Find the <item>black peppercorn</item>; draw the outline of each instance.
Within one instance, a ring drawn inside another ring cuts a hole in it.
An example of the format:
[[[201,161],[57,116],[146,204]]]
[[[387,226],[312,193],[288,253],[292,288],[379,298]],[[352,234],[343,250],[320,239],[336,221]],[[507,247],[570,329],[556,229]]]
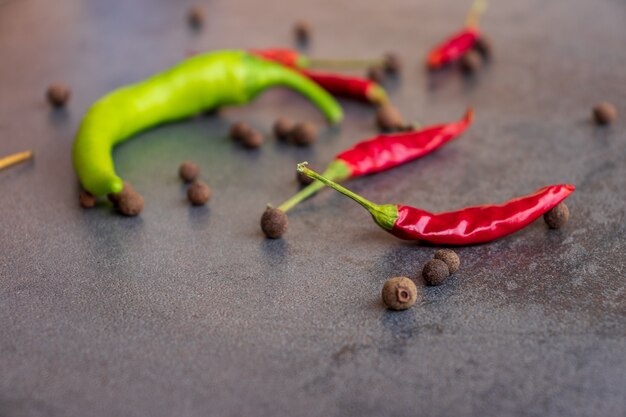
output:
[[[617,115],[617,110],[613,104],[607,102],[603,102],[596,105],[593,109],[593,116],[596,123],[601,125],[605,125],[610,124],[616,119]]]
[[[295,23],[294,28],[294,35],[297,42],[302,43],[308,43],[310,40],[312,29],[308,21],[300,20]]]
[[[417,298],[418,292],[417,288],[412,280],[406,277],[395,277],[387,280],[384,284],[382,291],[382,299],[384,303],[389,309],[396,310],[404,310],[409,308],[415,304]]]
[[[180,165],[179,170],[179,176],[183,181],[188,183],[196,180],[199,175],[199,167],[194,163],[189,161],[185,161]]]
[[[380,84],[384,81],[384,70],[378,66],[374,66],[367,69],[367,78],[370,80]]]
[[[563,201],[556,206],[544,214],[544,219],[549,228],[554,229],[558,229],[564,226],[567,221],[569,220],[570,214],[569,210],[567,206]]]
[[[291,135],[291,139],[296,145],[303,146],[308,146],[314,143],[317,139],[317,131],[316,127],[311,123],[305,122],[296,124],[292,130]]]
[[[491,57],[493,50],[492,44],[491,40],[483,35],[482,35],[474,42],[473,48],[481,55],[483,59],[487,60]]]
[[[269,238],[275,239],[281,237],[287,231],[288,225],[288,218],[286,214],[282,210],[274,208],[268,207],[263,214],[261,218],[261,228],[264,234]]]
[[[287,141],[291,132],[293,127],[293,123],[289,119],[281,117],[276,120],[273,127],[273,131],[276,138],[280,141]]]
[[[211,196],[211,191],[207,184],[200,181],[194,181],[187,190],[187,195],[188,199],[192,205],[196,206],[205,205],[209,200]]]
[[[462,71],[466,74],[472,74],[476,72],[480,67],[482,63],[482,59],[479,53],[473,50],[470,50],[463,55],[460,63]]]
[[[49,102],[55,107],[62,107],[66,104],[69,99],[71,94],[71,90],[65,84],[59,83],[52,83],[48,88],[46,94]]]
[[[450,274],[449,268],[445,262],[439,259],[432,259],[426,263],[423,269],[422,273],[425,280],[429,285],[435,286],[444,283]]]
[[[389,74],[398,74],[401,69],[401,60],[398,54],[391,52],[387,52],[384,56],[383,67],[385,71]]]
[[[259,132],[254,130],[251,130],[242,137],[241,142],[243,146],[247,148],[252,149],[260,147],[263,143],[264,139],[263,135]]]
[[[117,205],[120,199],[125,197],[130,194],[135,192],[133,186],[129,183],[124,181],[123,188],[120,192],[116,193],[112,193],[108,194],[108,199],[115,205]]]
[[[453,250],[449,249],[441,249],[436,251],[434,255],[434,259],[437,259],[445,262],[448,267],[450,274],[454,273],[459,269],[460,265],[460,259],[458,255]]]
[[[90,208],[94,207],[96,203],[96,199],[93,195],[88,192],[84,191],[81,191],[79,195],[79,202],[82,208]]]
[[[380,130],[385,132],[401,130],[404,128],[405,124],[403,119],[399,111],[393,105],[389,103],[385,103],[378,108],[376,115],[376,121],[378,126]]]
[[[248,133],[252,131],[251,127],[247,123],[243,122],[237,122],[232,124],[230,130],[229,135],[232,140],[237,142],[242,140]]]
[[[298,171],[296,176],[298,181],[301,185],[308,185],[315,181],[314,180],[314,179],[303,173],[299,172]]]
[[[189,23],[192,27],[197,28],[201,27],[204,23],[205,19],[205,12],[203,8],[197,5],[190,7],[187,17]]]

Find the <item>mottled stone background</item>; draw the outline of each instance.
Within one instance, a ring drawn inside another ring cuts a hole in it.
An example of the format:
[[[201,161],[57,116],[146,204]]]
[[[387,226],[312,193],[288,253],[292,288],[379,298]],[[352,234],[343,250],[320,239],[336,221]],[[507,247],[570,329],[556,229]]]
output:
[[[204,1],[208,16],[204,31],[191,32],[184,19],[190,1],[141,0],[83,1],[4,0],[0,4],[0,155],[32,147],[36,160],[0,173],[0,416],[441,416],[623,416],[626,412],[626,302],[625,298],[626,248],[626,3],[622,0],[493,1],[482,26],[495,42],[495,61],[472,80],[465,80],[454,70],[429,78],[422,65],[427,49],[460,26],[471,1],[281,1]],[[344,100],[346,119],[339,130],[326,130],[313,149],[295,149],[269,141],[257,152],[240,149],[226,138],[230,122],[243,119],[268,134],[277,115],[322,123],[322,116],[296,94],[282,90],[269,91],[250,105],[153,129],[120,146],[114,154],[119,172],[145,196],[146,207],[140,218],[121,218],[106,205],[90,211],[79,209],[70,152],[74,132],[90,103],[114,87],[140,80],[175,63],[192,50],[292,45],[290,26],[298,18],[307,18],[315,28],[310,55],[368,57],[394,49],[405,59],[402,79],[387,85],[396,104],[408,118],[427,124],[457,119],[470,104],[476,111],[476,121],[466,135],[431,156],[391,171],[353,181],[348,186],[374,201],[404,203],[435,211],[504,200],[550,183],[572,182],[578,189],[568,201],[573,216],[564,231],[549,231],[541,220],[517,234],[490,244],[459,248],[463,268],[444,286],[424,289],[422,299],[409,312],[386,312],[378,296],[385,278],[405,273],[421,284],[420,270],[435,248],[400,241],[378,229],[358,205],[328,190],[293,211],[285,240],[264,240],[257,223],[267,202],[278,203],[296,191],[294,164],[305,159],[321,169],[336,152],[374,133],[372,108]],[[180,161],[195,159],[215,194],[208,208],[189,208],[176,173]],[[67,111],[51,111],[43,96],[47,85],[56,79],[70,83],[74,93]],[[590,107],[599,100],[610,100],[622,111],[622,119],[608,129],[590,124]]]

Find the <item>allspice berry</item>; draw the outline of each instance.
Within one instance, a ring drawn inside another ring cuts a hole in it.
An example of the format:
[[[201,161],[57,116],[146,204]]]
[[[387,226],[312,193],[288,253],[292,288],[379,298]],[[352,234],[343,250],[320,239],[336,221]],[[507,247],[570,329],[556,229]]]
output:
[[[191,182],[197,179],[199,175],[199,167],[194,163],[190,161],[185,161],[180,165],[179,170],[179,175],[182,180],[187,183]]]
[[[205,19],[205,12],[203,8],[197,5],[190,7],[187,17],[189,23],[192,27],[197,28],[201,27],[204,23]]]
[[[310,184],[315,181],[314,179],[303,173],[299,172],[297,172],[297,179],[300,184],[305,186]]]
[[[423,269],[422,273],[425,280],[428,284],[433,286],[440,285],[445,282],[450,274],[449,268],[445,262],[439,259],[432,259],[426,263]]]
[[[475,42],[473,47],[482,57],[482,58],[486,60],[490,58],[493,52],[493,48],[491,40],[483,35],[481,35]]]
[[[211,196],[211,191],[208,185],[201,181],[195,181],[187,188],[187,195],[188,199],[192,205],[196,206],[205,205],[209,200]]]
[[[300,20],[295,23],[293,31],[297,42],[302,43],[308,43],[310,40],[312,29],[310,23],[304,20]]]
[[[241,138],[241,142],[243,146],[250,149],[254,149],[259,147],[263,144],[264,140],[263,135],[259,132],[254,130],[250,130]]]
[[[476,72],[480,67],[482,63],[482,59],[480,54],[474,50],[470,50],[464,54],[461,59],[460,64],[462,71],[466,74],[472,74]]]
[[[563,201],[556,206],[544,214],[544,219],[549,228],[554,229],[558,229],[564,226],[568,221],[570,216],[570,212],[567,206]]]
[[[230,130],[229,135],[232,140],[237,142],[242,140],[248,133],[252,131],[251,127],[247,123],[243,122],[237,122],[232,124]]]
[[[296,145],[301,146],[308,146],[312,144],[316,141],[318,136],[317,129],[314,124],[307,122],[299,123],[295,125],[291,133],[291,139]]]
[[[384,56],[383,67],[385,71],[389,74],[397,74],[400,72],[402,64],[399,55],[393,52],[387,52]]]
[[[281,237],[287,231],[288,225],[288,218],[285,212],[279,209],[268,207],[263,214],[260,222],[263,233],[269,238],[275,239]]]
[[[602,102],[593,107],[593,116],[596,123],[600,125],[607,125],[612,123],[617,117],[617,110],[613,104],[606,102]]]
[[[376,122],[380,130],[386,132],[401,130],[404,128],[405,124],[403,119],[400,113],[397,108],[390,103],[386,103],[378,107],[376,115]]]
[[[94,207],[96,203],[96,199],[93,195],[86,191],[81,191],[79,195],[79,202],[81,206],[82,207],[87,209],[90,208]]]
[[[284,117],[279,117],[275,122],[273,127],[273,131],[276,138],[280,141],[286,141],[288,140],[293,127],[293,123],[288,119]]]
[[[133,186],[129,183],[128,182],[124,182],[123,188],[120,192],[116,193],[112,193],[108,194],[108,199],[115,205],[119,204],[120,199],[124,198],[128,195],[132,193],[135,193]]]
[[[67,85],[58,82],[50,85],[47,90],[46,95],[49,102],[55,107],[62,107],[66,104],[70,97],[71,91]]]
[[[415,304],[417,298],[418,292],[417,288],[412,280],[406,277],[395,277],[387,280],[384,284],[382,291],[382,299],[384,303],[389,309],[396,310],[404,310],[409,308]]]
[[[135,216],[139,214],[144,208],[144,199],[138,192],[132,191],[123,194],[118,200],[116,206],[117,210],[123,215],[128,216]]]
[[[460,259],[456,252],[450,249],[441,249],[436,251],[434,255],[434,259],[437,259],[445,262],[448,267],[450,274],[454,273],[459,269],[460,265]]]
[[[384,71],[381,67],[375,66],[373,66],[368,68],[367,73],[367,77],[368,79],[377,83],[380,84],[384,81],[385,73],[384,75]]]

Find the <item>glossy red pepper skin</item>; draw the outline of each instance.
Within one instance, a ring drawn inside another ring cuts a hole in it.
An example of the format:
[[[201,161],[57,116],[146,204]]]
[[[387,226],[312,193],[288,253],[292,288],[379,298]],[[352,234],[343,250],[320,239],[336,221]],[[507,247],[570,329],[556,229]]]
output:
[[[268,48],[266,49],[251,49],[247,51],[252,54],[281,64],[293,68],[301,68],[306,59],[301,56],[297,51],[286,48]]]
[[[389,232],[402,239],[427,241],[435,244],[464,245],[487,242],[500,238],[520,230],[557,205],[570,195],[576,188],[572,185],[563,184],[543,187],[530,195],[518,198],[499,205],[489,205],[466,208],[458,211],[434,214],[420,209],[401,205],[397,205],[397,218]]]
[[[381,102],[386,99],[386,95],[383,89],[375,82],[368,79],[340,74],[335,73],[306,70],[299,71],[315,82],[327,91],[334,96],[350,98],[365,102],[372,102],[376,103]]]
[[[435,150],[463,133],[471,123],[473,116],[473,112],[470,108],[461,120],[452,123],[433,126],[417,131],[380,135],[368,140],[359,143],[352,148],[337,155],[335,159],[344,162],[348,167],[352,177],[380,172],[400,165],[423,156]]]
[[[468,51],[474,46],[479,36],[479,31],[475,28],[468,27],[464,29],[433,49],[428,55],[427,60],[427,64],[430,69],[438,69],[450,63],[457,61]]]

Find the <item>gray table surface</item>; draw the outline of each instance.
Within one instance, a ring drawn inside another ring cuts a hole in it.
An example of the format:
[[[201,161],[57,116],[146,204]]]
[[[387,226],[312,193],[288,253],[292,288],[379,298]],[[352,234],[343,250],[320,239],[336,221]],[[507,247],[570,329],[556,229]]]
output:
[[[190,31],[183,19],[190,1],[59,1],[0,1],[0,156],[32,147],[36,160],[0,173],[0,416],[484,416],[623,416],[626,412],[625,318],[626,228],[626,3],[622,0],[574,0],[493,2],[482,23],[495,42],[495,60],[474,79],[465,80],[454,70],[429,78],[421,64],[428,48],[460,26],[470,1],[217,1],[205,2],[208,22],[201,32]],[[459,248],[463,268],[441,287],[424,289],[416,307],[404,312],[385,311],[378,294],[386,277],[407,274],[423,286],[420,270],[436,248],[403,242],[378,229],[363,209],[328,189],[292,212],[288,236],[281,240],[264,240],[257,223],[267,202],[278,203],[297,190],[293,167],[304,159],[321,168],[340,150],[374,133],[372,108],[344,100],[346,119],[339,130],[326,129],[313,149],[296,149],[269,141],[258,151],[241,150],[227,139],[229,124],[244,119],[267,134],[278,114],[322,124],[322,116],[294,92],[271,90],[250,105],[153,129],[120,146],[114,153],[118,171],[145,196],[146,208],[139,218],[121,218],[107,205],[84,211],[77,204],[78,185],[69,159],[73,135],[88,106],[107,91],[163,70],[194,50],[292,45],[290,25],[304,16],[315,26],[311,56],[374,56],[391,49],[401,53],[405,64],[402,79],[388,85],[393,100],[405,115],[427,124],[455,120],[469,104],[476,109],[475,123],[464,137],[420,161],[387,172],[349,182],[350,187],[375,201],[403,203],[437,211],[508,199],[549,183],[572,182],[578,189],[568,201],[573,215],[565,230],[549,231],[541,220],[512,236],[493,243]],[[208,208],[189,208],[177,174],[178,164],[185,159],[196,160],[215,195]],[[70,83],[74,94],[66,111],[52,111],[42,96],[48,84],[56,79]],[[620,121],[610,128],[596,128],[590,121],[590,107],[599,100],[611,100],[623,113]]]

